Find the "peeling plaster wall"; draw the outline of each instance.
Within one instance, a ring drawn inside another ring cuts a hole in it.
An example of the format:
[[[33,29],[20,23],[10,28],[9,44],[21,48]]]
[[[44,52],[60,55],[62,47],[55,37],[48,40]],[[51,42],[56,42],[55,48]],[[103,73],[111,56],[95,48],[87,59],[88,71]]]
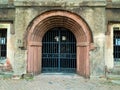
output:
[[[92,19],[93,17],[93,22],[90,24],[93,24],[93,28],[92,26],[91,28],[93,35],[94,44],[96,48],[93,52],[91,52],[90,56],[91,60],[90,58],[91,64],[90,62],[91,68],[91,72],[92,76],[95,76],[104,75],[104,68],[105,64],[104,60],[105,62],[104,55],[104,50],[105,36],[106,26],[105,22],[106,24],[105,17],[105,8],[96,8],[95,7],[93,16]]]
[[[105,57],[104,59],[105,37],[106,25],[106,21],[105,4],[106,6],[105,0],[92,0],[88,2],[87,0],[80,0],[74,1],[76,0],[71,0],[68,2],[67,2],[68,0],[58,0],[55,4],[47,2],[48,0],[45,2],[42,0],[38,0],[41,1],[42,1],[42,3],[38,3],[34,2],[35,3],[28,2],[28,0],[23,0],[27,2],[21,2],[21,0],[14,0],[14,5],[15,9],[13,11],[15,16],[11,16],[13,21],[14,21],[14,26],[15,34],[13,35],[7,36],[13,40],[9,42],[11,46],[9,46],[9,49],[13,48],[11,52],[8,52],[11,57],[14,73],[16,75],[20,75],[24,73],[26,73],[26,66],[27,54],[27,50],[22,50],[18,47],[20,46],[24,43],[23,42],[24,35],[28,26],[33,19],[42,13],[46,11],[57,9],[65,10],[70,11],[79,15],[83,18],[90,28],[91,31],[93,36],[93,41],[95,48],[92,52],[91,50],[89,54],[90,60],[90,71],[91,77],[95,76],[99,76],[104,75]],[[1,18],[3,17],[5,16],[1,16]],[[60,3],[57,2],[62,2]],[[31,1],[33,0],[29,0]],[[93,1],[95,2],[92,2]]]
[[[89,26],[92,32],[93,36],[94,44],[96,48],[94,51],[90,51],[90,66],[91,76],[96,76],[103,75],[104,73],[104,46],[105,34],[104,34],[106,29],[105,22],[105,9],[103,6],[102,8],[100,7],[68,7],[48,7],[50,8],[46,7],[18,7],[16,8],[15,17],[15,34],[16,44],[15,45],[16,49],[15,64],[16,69],[14,70],[16,74],[21,74],[26,70],[25,67],[26,57],[26,53],[24,53],[28,51],[21,50],[18,48],[17,43],[18,39],[23,40],[23,37],[25,32],[28,25],[33,19],[34,18],[41,13],[49,10],[60,9],[67,10],[75,13],[81,16],[86,22]]]
[[[15,53],[16,51],[15,56],[14,60],[15,58],[14,63],[15,64],[14,73],[16,75],[20,75],[24,73],[26,73],[26,64],[27,60],[26,62],[27,58],[27,50],[22,50],[18,47],[22,45],[20,44],[23,44],[23,41],[24,35],[29,23],[30,23],[30,20],[31,22],[33,18],[37,15],[35,11],[33,10],[35,9],[29,8],[23,8],[19,7],[21,8],[16,8],[15,15]]]

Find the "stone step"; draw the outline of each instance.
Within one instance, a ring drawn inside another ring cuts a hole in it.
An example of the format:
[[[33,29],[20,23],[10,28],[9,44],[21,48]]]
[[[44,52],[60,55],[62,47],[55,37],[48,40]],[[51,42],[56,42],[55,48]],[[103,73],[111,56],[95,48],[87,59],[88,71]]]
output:
[[[116,75],[110,74],[111,75],[107,75],[107,78],[110,80],[120,80],[120,75]]]
[[[0,72],[0,78],[4,79],[11,78],[12,78],[13,74],[13,72]]]
[[[109,74],[116,75],[120,75],[120,65],[119,67],[115,67],[112,69],[111,69]]]
[[[108,77],[107,78],[107,79],[112,80],[119,80],[120,82],[120,66],[116,67],[112,68],[114,69],[109,70],[109,74],[108,72],[106,76]]]
[[[107,81],[108,79],[111,83],[118,84],[120,85],[120,75],[114,75],[110,74],[112,75],[107,75]]]

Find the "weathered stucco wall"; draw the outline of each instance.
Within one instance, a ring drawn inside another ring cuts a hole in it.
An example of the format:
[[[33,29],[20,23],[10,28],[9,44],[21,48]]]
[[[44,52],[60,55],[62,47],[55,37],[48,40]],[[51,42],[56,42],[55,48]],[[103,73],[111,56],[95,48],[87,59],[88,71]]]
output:
[[[105,32],[107,28],[106,27],[106,11],[105,7],[106,3],[105,0],[89,0],[91,1],[85,0],[56,0],[58,1],[52,0],[53,1],[49,0],[44,1],[42,0],[14,0],[14,5],[9,8],[7,7],[6,9],[2,10],[4,8],[0,8],[0,20],[7,21],[13,21],[14,25],[14,28],[11,30],[14,31],[15,30],[14,34],[10,34],[9,37],[12,41],[10,45],[12,45],[7,49],[10,49],[10,51],[12,46],[12,51],[10,52],[9,53],[9,58],[10,56],[12,60],[13,70],[15,75],[20,75],[24,73],[26,73],[26,66],[27,54],[27,50],[21,50],[19,47],[23,45],[23,39],[27,28],[31,21],[36,17],[42,13],[46,11],[57,9],[69,11],[77,14],[81,17],[83,18],[90,28],[91,31],[93,36],[93,41],[95,48],[95,49],[89,52],[90,64],[90,69],[91,77],[94,76],[99,76],[104,75],[105,57],[105,51],[104,53],[105,47]],[[112,13],[109,11],[108,11],[108,12]],[[51,1],[52,3],[49,2]]]
[[[105,36],[106,26],[105,22],[106,24],[105,17],[105,8],[96,8],[95,7],[93,16],[92,19],[93,17],[93,22],[90,22],[90,27],[92,23],[93,24],[91,28],[93,34],[94,44],[96,49],[90,52],[90,61],[91,63],[90,62],[91,68],[91,72],[92,76],[95,76],[104,75],[104,65],[105,67],[104,60],[105,62],[104,55],[104,48]]]
[[[14,14],[15,11],[13,7],[9,7],[1,6],[0,9],[0,20],[1,22],[4,21],[2,22],[7,21],[13,21],[15,17],[15,12]]]
[[[118,8],[114,9],[116,8],[112,9],[108,8],[107,10],[106,8],[106,13],[107,21],[118,22],[120,22],[120,9]]]
[[[113,34],[114,36],[113,29],[115,27],[119,27],[120,19],[120,1],[118,0],[112,0],[112,2],[107,3],[106,10],[106,18],[107,30],[106,35],[105,50],[105,65],[106,65],[108,69],[113,69],[115,66],[114,61],[114,57],[113,54],[114,56],[113,52],[114,54],[113,49],[114,51],[113,46]]]
[[[90,66],[91,76],[96,76],[103,75],[104,73],[104,46],[105,34],[104,34],[106,29],[105,22],[105,10],[104,3],[102,7],[97,7],[93,6],[89,7],[85,6],[86,7],[80,6],[65,6],[67,7],[59,6],[55,7],[51,6],[52,7],[43,6],[33,7],[35,6],[27,7],[23,7],[18,5],[18,2],[17,5],[18,6],[20,7],[16,7],[15,16],[15,46],[16,50],[15,61],[15,69],[14,67],[15,74],[22,74],[26,69],[26,59],[27,53],[24,52],[28,52],[26,50],[22,50],[18,48],[20,46],[16,43],[20,40],[22,41],[24,37],[25,32],[29,24],[35,17],[39,15],[43,12],[50,10],[59,9],[63,10],[67,10],[75,13],[81,16],[89,26],[93,35],[94,44],[96,48],[95,50],[91,51],[90,52]]]
[[[15,54],[15,58],[14,63],[15,61],[14,65],[15,64],[14,70],[14,74],[21,74],[26,73],[26,66],[27,54],[27,50],[22,50],[19,48],[22,44],[23,46],[23,41],[24,35],[28,25],[33,18],[37,15],[35,10],[32,8],[23,8],[19,7],[21,8],[16,8],[15,15],[15,38],[14,36],[15,40],[15,49],[16,53]]]

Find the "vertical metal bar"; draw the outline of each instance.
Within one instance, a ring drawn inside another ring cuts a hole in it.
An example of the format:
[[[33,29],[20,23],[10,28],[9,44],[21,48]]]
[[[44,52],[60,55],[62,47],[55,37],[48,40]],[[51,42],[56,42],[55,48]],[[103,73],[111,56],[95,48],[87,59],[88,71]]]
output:
[[[117,59],[117,45],[116,43],[115,50],[115,62]],[[117,39],[117,32],[115,35],[115,39]],[[117,42],[117,41],[116,40],[116,42]]]
[[[71,49],[71,41],[72,43],[71,38],[71,32],[68,33],[69,40],[69,44],[67,45],[69,45],[69,49],[70,49],[68,53],[70,54],[69,60],[69,64],[70,64],[68,68],[71,69],[72,66],[71,61],[72,60],[71,57],[72,50]]]
[[[72,69],[73,68],[73,64],[75,64],[71,61],[73,61],[72,57],[71,57],[73,53],[73,48],[74,48],[72,43],[73,43],[72,37],[73,38],[71,31],[70,33],[70,52],[71,50],[70,57],[70,64],[71,64],[70,68]]]
[[[57,54],[57,58],[55,58],[55,63],[56,67],[54,68],[58,69],[58,51],[57,53],[58,49],[58,41],[56,39],[56,49],[55,53]],[[55,36],[58,37],[58,31],[56,29],[55,34]]]
[[[74,65],[73,60],[73,51],[74,47],[73,46],[72,36],[72,34],[70,38],[71,42],[70,44],[71,56],[70,54],[71,58],[71,68],[73,68],[73,63]],[[72,47],[73,47],[73,48],[72,49]]]
[[[67,44],[68,42],[67,46],[69,50],[70,49],[69,42],[70,42],[69,39],[70,39],[69,34],[70,33],[66,32],[66,36],[68,37]],[[70,68],[70,57],[69,57],[65,60],[67,60],[67,68]],[[68,49],[67,55],[68,53],[68,57],[70,53]]]
[[[116,62],[118,60],[119,56],[118,54],[120,53],[118,51],[119,43],[116,48],[117,49],[116,52],[117,50],[116,55],[117,55]],[[117,37],[116,35],[117,39],[119,39],[118,33],[116,33]]]
[[[116,61],[120,60],[119,59],[119,49],[120,45],[118,43],[117,52],[118,57]],[[119,33],[118,31],[117,36],[119,41],[120,40]]]
[[[118,45],[118,51],[117,49],[118,53],[118,57],[117,61],[118,61],[120,56],[119,55],[119,49],[120,45]],[[119,33],[118,31],[118,38],[120,41]]]
[[[70,33],[71,34],[70,37],[70,42],[71,40],[70,45],[70,51],[71,51],[70,56],[70,60],[71,62],[70,61],[71,67],[72,70],[73,66],[73,62],[72,64],[73,59],[72,56],[74,47],[73,47],[72,34]]]
[[[51,37],[53,33],[53,32],[52,30],[49,36],[50,40],[49,43],[51,44],[49,45],[50,55],[50,59],[49,57],[50,61],[49,59],[50,65],[50,69],[51,67],[53,72],[54,68],[53,65],[52,52],[52,47],[51,46],[53,45],[52,41],[52,37]]]
[[[117,45],[115,45],[115,62],[117,59]],[[115,39],[117,39],[117,35],[115,31]],[[117,42],[117,41],[116,40],[116,42]]]
[[[118,41],[118,35],[116,31],[114,31],[114,62],[116,62],[118,58],[118,44],[116,43],[118,43],[117,39]]]
[[[116,38],[116,34],[114,30],[114,62],[116,58],[116,42],[117,44]]]
[[[116,52],[117,50],[116,55],[117,55],[116,62],[119,57],[118,54],[119,54],[118,51],[119,43],[116,48],[117,49]],[[116,33],[117,37],[116,35],[117,39],[119,39],[118,34],[119,33]]]
[[[117,59],[117,44],[115,48],[116,49],[115,52],[115,62]],[[117,39],[117,32],[115,38]]]
[[[57,51],[56,53],[57,50],[56,49],[57,45],[55,41],[54,43],[55,43],[54,51],[55,57],[54,62],[54,66],[56,69],[56,57]],[[55,40],[56,33],[55,31],[54,38]]]
[[[116,42],[117,44],[116,38],[116,34],[114,30],[114,61],[116,61]]]
[[[53,62],[53,66],[55,69],[55,52],[54,54],[55,50],[54,48],[55,46],[54,39],[55,33],[53,32],[52,40],[53,44],[52,49],[53,59],[52,57]]]
[[[118,61],[119,57],[119,45],[118,43],[117,52],[117,57],[118,57],[116,61]],[[118,31],[117,35],[118,41],[119,39],[119,33]]]
[[[59,37],[58,43],[59,41],[59,52],[58,65],[58,71],[60,71],[60,52],[61,54],[60,49],[61,44],[60,46],[60,40],[61,36],[60,38],[61,31],[60,33],[61,30],[59,30],[58,34],[59,32],[58,39]],[[60,29],[62,28],[58,28]]]
[[[2,50],[1,45],[1,31],[0,34],[0,51]],[[1,51],[0,53],[0,61],[2,58],[1,57]]]
[[[66,50],[69,48],[68,43],[68,38],[69,40],[68,34],[68,30],[67,32],[65,29],[64,34],[66,38],[66,42],[65,40],[64,43],[66,49],[64,53],[65,53],[65,60],[64,59],[65,64],[65,68],[68,68],[69,66],[69,57],[66,57],[69,53],[69,50]],[[68,71],[67,69],[66,71]]]
[[[48,53],[47,62],[47,68],[49,68],[50,64],[49,55],[50,57],[49,53],[50,51],[49,48],[49,44],[51,43],[48,43],[50,41],[49,34],[50,36],[50,32],[49,32],[47,37],[48,50],[47,53]],[[49,66],[48,64],[49,62]]]

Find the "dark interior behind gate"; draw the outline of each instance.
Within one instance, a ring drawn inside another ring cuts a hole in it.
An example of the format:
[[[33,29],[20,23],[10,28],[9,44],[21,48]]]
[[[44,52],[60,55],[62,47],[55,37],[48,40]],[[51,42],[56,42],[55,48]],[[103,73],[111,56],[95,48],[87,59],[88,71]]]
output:
[[[76,40],[72,32],[71,33],[68,29],[60,27],[55,27],[57,28],[53,28],[46,33],[43,39],[42,44],[43,42],[42,47],[43,45],[42,52],[42,72],[75,72],[76,70]]]

